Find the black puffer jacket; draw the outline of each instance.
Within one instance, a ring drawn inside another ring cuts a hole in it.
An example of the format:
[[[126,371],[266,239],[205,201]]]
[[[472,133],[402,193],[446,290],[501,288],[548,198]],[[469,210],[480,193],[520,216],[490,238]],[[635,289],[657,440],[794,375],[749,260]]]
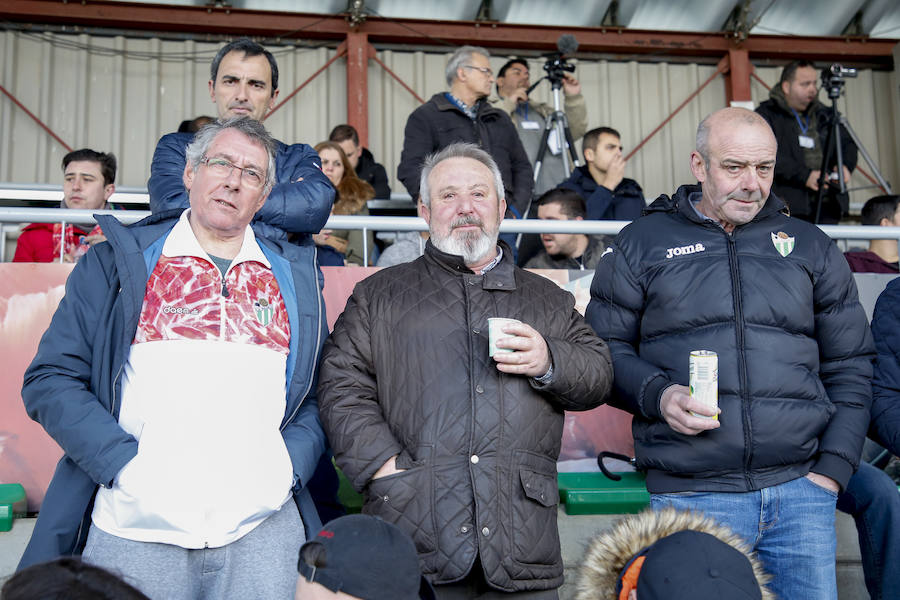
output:
[[[555,588],[562,583],[563,573],[557,525],[558,494],[556,472],[565,410],[585,410],[601,404],[610,390],[612,369],[607,347],[574,309],[574,298],[551,281],[515,267],[507,247],[502,262],[483,276],[470,272],[458,257],[441,253],[429,242],[422,258],[377,272],[357,285],[324,350],[320,376],[320,413],[339,466],[365,498],[364,512],[382,517],[412,535],[425,573],[433,583],[450,583],[466,576],[478,554],[488,582],[505,591]],[[554,373],[551,382],[542,388],[532,378],[502,374],[488,355],[488,317],[516,317],[542,333],[553,356]],[[400,473],[370,481],[375,471],[396,453]]]
[[[476,144],[489,153],[497,164],[505,187],[507,204],[517,212],[519,219],[529,205],[533,187],[533,170],[516,129],[508,114],[492,106],[482,99],[476,103],[477,115],[474,121],[448,100],[444,93],[438,93],[410,114],[406,125],[400,163],[398,167],[398,177],[414,200],[418,197],[422,165],[426,156],[456,142],[467,142]]]
[[[375,191],[375,198],[380,199],[389,199],[391,192],[385,167],[375,161],[373,155],[367,148],[363,148],[357,165],[355,170],[358,177],[371,185]]]
[[[727,234],[715,223],[702,220],[690,204],[689,195],[699,199],[700,186],[682,186],[673,199],[663,195],[650,206],[647,215],[624,228],[596,269],[586,316],[599,335],[608,340],[615,365],[614,404],[634,414],[633,431],[639,467],[648,469],[647,485],[650,492],[707,491],[745,492],[786,482],[813,471],[830,477],[844,487],[857,464],[867,427],[870,402],[873,347],[865,315],[848,264],[833,242],[815,226],[782,214],[783,203],[772,194],[755,219]],[[702,349],[717,352],[721,427],[692,437],[672,431],[659,412],[661,392],[672,383],[688,385],[689,352]]]

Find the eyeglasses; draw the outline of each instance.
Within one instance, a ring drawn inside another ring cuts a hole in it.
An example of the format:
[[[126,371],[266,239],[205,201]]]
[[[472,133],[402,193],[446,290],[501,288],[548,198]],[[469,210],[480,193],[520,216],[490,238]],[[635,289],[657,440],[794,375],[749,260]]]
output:
[[[493,77],[493,72],[491,68],[483,67],[479,67],[472,65],[463,65],[463,68],[467,68],[476,70],[490,77]]]
[[[239,167],[226,159],[219,157],[204,157],[200,162],[206,165],[215,176],[223,178],[229,177],[234,169],[239,169],[241,172],[241,179],[243,183],[249,187],[256,188],[262,187],[265,182],[265,176],[253,168],[243,167]]]

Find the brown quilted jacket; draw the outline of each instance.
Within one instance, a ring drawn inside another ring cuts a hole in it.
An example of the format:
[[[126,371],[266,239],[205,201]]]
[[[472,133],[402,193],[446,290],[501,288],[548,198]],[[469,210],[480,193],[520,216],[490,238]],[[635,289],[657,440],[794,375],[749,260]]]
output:
[[[549,589],[561,585],[563,572],[557,525],[556,462],[560,449],[564,410],[586,410],[603,403],[611,387],[612,371],[608,348],[573,308],[574,298],[551,281],[515,267],[508,247],[500,264],[483,276],[474,274],[457,257],[442,253],[428,242],[424,257],[378,272],[358,284],[323,351],[318,392],[321,418],[339,466],[365,498],[364,512],[381,517],[408,532],[416,543],[424,573],[434,583],[449,583],[463,579],[479,556],[488,582],[504,591]],[[553,357],[554,377],[545,387],[528,377],[501,374],[488,354],[488,317],[516,317],[542,333]],[[371,481],[374,472],[396,453],[403,472]]]

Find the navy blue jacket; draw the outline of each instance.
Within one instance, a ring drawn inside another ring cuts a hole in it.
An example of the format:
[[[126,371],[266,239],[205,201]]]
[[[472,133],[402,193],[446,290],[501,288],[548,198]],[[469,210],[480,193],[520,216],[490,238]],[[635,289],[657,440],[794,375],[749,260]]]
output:
[[[647,488],[654,493],[689,491],[745,492],[775,485],[806,475],[810,470],[831,478],[844,487],[858,463],[869,420],[873,344],[849,266],[834,243],[818,227],[783,214],[784,204],[772,194],[753,220],[728,234],[717,224],[700,218],[688,200],[700,195],[700,186],[682,186],[672,199],[663,195],[648,208],[648,214],[624,228],[596,268],[586,317],[610,347],[615,371],[612,404],[634,414],[633,429],[638,467],[647,470]],[[696,349],[717,352],[720,427],[691,437],[675,432],[665,421],[659,408],[660,395],[669,384],[689,384],[689,354]]]
[[[50,484],[31,539],[18,568],[66,555],[81,553],[87,535],[95,492],[99,485],[110,486],[118,472],[137,454],[137,440],[118,425],[121,393],[121,376],[139,320],[148,278],[161,253],[165,239],[176,222],[181,210],[154,215],[126,228],[109,216],[97,217],[109,243],[98,244],[79,261],[66,282],[66,292],[38,348],[37,355],[26,371],[22,393],[28,415],[39,422],[64,451]],[[294,468],[294,495],[309,535],[314,535],[321,526],[310,495],[304,484],[310,480],[325,446],[315,393],[317,361],[327,333],[322,295],[322,276],[315,264],[315,248],[308,236],[301,236],[301,245],[266,240],[257,234],[261,248],[270,262],[288,309],[291,332],[290,351],[286,376],[289,386],[281,431]]]
[[[598,185],[592,177],[586,164],[575,169],[567,180],[561,183],[559,187],[573,190],[577,192],[585,199],[587,212],[587,220],[633,220],[640,217],[646,206],[642,190],[638,183],[632,179],[624,178],[613,192],[603,186]]]
[[[872,323],[872,332],[877,352],[872,385],[873,390],[872,419],[870,427],[870,436],[894,454],[900,454],[900,277],[891,281],[879,297],[875,306]]]
[[[330,214],[335,195],[335,189],[321,170],[319,156],[313,148],[305,144],[286,145],[278,140],[276,156],[276,181],[265,203],[254,217],[254,229],[267,238],[275,240],[286,239],[289,233],[318,233],[326,222]],[[174,209],[184,209],[189,206],[188,195],[182,179],[186,163],[186,147],[192,141],[194,133],[172,133],[161,137],[154,152],[148,184],[151,212],[156,213]]]

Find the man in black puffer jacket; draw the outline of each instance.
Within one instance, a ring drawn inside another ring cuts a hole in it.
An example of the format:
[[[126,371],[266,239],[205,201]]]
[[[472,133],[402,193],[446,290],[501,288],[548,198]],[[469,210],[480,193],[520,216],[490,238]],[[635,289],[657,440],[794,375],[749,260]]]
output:
[[[624,229],[596,269],[587,316],[597,333],[608,340],[616,368],[613,404],[632,412],[637,465],[646,471],[653,507],[668,506],[706,511],[754,544],[780,598],[836,598],[834,513],[836,497],[857,466],[868,423],[873,344],[850,270],[835,244],[816,227],[783,214],[784,204],[770,192],[777,148],[772,131],[758,114],[730,107],[709,115],[700,125],[690,167],[702,186],[682,186],[672,199],[663,195],[648,208],[648,214]],[[718,413],[689,395],[689,354],[697,349],[718,353]]]
[[[325,346],[320,374],[320,414],[339,466],[365,498],[363,512],[381,517],[413,536],[425,576],[434,584],[438,598],[472,598],[503,591],[531,599],[555,599],[564,574],[557,525],[558,494],[556,468],[565,410],[586,410],[602,403],[610,390],[612,369],[608,349],[574,309],[574,298],[551,281],[515,267],[508,245],[496,241],[505,206],[501,175],[490,155],[471,144],[453,144],[426,160],[422,176],[422,213],[432,233],[422,258],[382,270],[357,285]],[[497,347],[517,350],[489,355],[488,318],[509,316],[522,322],[503,329],[516,337],[497,341]]]

